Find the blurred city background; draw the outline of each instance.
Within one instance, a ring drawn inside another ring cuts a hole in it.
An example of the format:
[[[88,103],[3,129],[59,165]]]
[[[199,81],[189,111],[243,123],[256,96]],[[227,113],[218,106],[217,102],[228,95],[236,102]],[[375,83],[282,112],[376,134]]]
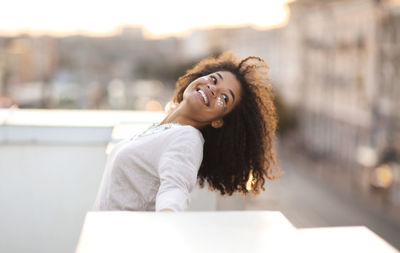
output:
[[[280,118],[276,150],[283,174],[279,182],[267,182],[265,192],[255,198],[235,196],[228,199],[197,192],[198,202],[194,201],[193,210],[280,210],[297,227],[365,225],[400,250],[400,82],[400,0],[309,0],[281,1],[262,5],[259,1],[249,1],[246,8],[234,11],[235,3],[218,4],[209,2],[177,12],[171,10],[190,3],[174,1],[169,4],[150,1],[149,10],[121,4],[110,9],[103,3],[86,4],[96,18],[83,28],[56,26],[70,22],[75,25],[90,19],[91,13],[77,13],[75,21],[73,11],[81,6],[51,6],[48,11],[66,7],[70,14],[57,20],[56,12],[45,18],[15,2],[0,20],[0,154],[0,199],[2,203],[0,225],[2,252],[70,252],[76,245],[84,216],[94,200],[104,167],[105,150],[118,140],[130,136],[155,120],[160,120],[174,90],[175,81],[200,59],[231,50],[241,57],[252,55],[263,57],[271,68],[270,74],[276,95],[276,104]],[[147,18],[130,25],[127,16],[141,14]],[[122,12],[121,23],[116,23],[117,9]],[[23,25],[10,22],[13,14]],[[188,19],[209,21],[203,23],[189,23]],[[171,30],[148,24],[163,24]],[[108,24],[105,20],[112,17],[115,23]],[[96,31],[101,26],[112,30]],[[30,21],[40,28],[29,27]],[[97,4],[103,8],[95,13]],[[232,19],[227,13],[233,14],[237,19]],[[40,11],[48,9],[44,4]],[[31,20],[22,17],[29,14]],[[97,28],[88,26],[95,23]]]

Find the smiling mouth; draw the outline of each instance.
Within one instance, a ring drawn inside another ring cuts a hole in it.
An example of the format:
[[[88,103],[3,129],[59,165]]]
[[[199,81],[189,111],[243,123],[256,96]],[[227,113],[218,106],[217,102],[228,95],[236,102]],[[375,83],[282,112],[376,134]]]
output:
[[[209,102],[207,97],[203,90],[199,89],[197,89],[197,92],[201,95],[203,99],[205,104],[208,106],[209,106]]]

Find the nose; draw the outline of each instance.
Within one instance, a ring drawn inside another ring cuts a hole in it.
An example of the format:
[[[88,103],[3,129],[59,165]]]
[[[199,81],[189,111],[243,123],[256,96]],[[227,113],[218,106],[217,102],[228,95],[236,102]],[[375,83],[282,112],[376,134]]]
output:
[[[212,84],[208,84],[207,86],[210,91],[213,97],[214,96],[216,95],[216,89],[218,88],[214,87],[216,86]]]

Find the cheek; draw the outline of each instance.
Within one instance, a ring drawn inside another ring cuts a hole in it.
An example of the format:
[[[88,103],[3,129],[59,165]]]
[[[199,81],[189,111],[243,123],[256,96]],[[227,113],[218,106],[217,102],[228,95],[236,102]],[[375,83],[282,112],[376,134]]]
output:
[[[188,86],[184,91],[182,95],[182,98],[187,98],[190,94],[190,89],[191,91],[190,86]]]
[[[187,90],[185,90],[182,95],[182,98],[185,99],[187,98]]]

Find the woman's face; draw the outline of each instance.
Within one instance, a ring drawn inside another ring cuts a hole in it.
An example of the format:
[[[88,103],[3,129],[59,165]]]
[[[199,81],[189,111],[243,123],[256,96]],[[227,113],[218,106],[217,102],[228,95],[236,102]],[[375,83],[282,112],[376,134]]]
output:
[[[228,71],[218,71],[199,78],[190,83],[183,93],[183,101],[185,101],[191,113],[191,117],[203,125],[207,125],[216,120],[222,120],[223,116],[228,115],[239,102],[241,98],[241,87],[239,82],[236,78],[235,75]]]

